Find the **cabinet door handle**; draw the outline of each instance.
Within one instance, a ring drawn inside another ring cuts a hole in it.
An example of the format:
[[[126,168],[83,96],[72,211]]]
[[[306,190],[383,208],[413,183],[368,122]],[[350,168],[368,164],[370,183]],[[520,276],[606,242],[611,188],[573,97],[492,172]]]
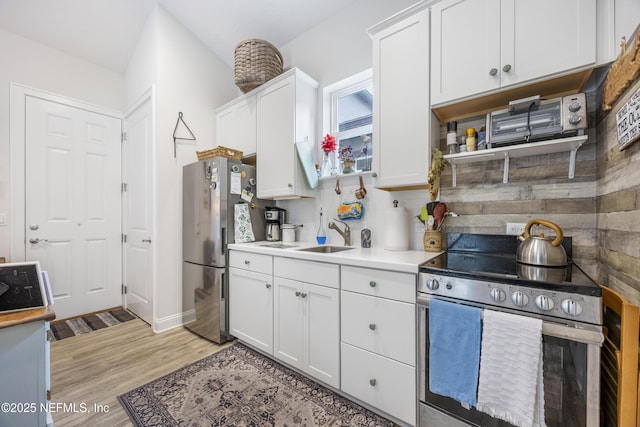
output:
[[[267,283],[266,286],[267,289],[271,288],[271,284]]]
[[[512,68],[510,64],[507,64],[501,69],[505,72],[509,72],[511,69]]]
[[[152,241],[150,237],[147,239],[143,239],[141,240],[143,244],[144,243],[151,243]]]
[[[374,281],[370,281],[369,283],[370,287],[374,288],[375,286],[376,288],[376,282]]]
[[[297,291],[295,292],[295,296],[299,297],[301,294],[301,292]]]
[[[493,68],[491,70],[490,68],[489,74],[492,76],[498,75],[497,74],[498,71],[497,68]]]
[[[376,325],[373,323],[371,324],[369,324],[369,329],[373,331],[374,330],[376,329]]]
[[[302,293],[301,296],[302,298],[306,298],[307,294],[308,293]]]
[[[376,386],[377,382],[376,379],[371,379],[370,378],[369,383],[371,386]]]

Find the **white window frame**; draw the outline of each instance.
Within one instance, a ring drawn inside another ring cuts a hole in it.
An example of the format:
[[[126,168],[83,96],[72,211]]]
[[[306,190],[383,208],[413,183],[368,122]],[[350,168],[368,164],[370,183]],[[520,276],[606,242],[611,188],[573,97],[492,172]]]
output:
[[[373,133],[373,124],[360,127],[342,132],[338,131],[337,114],[337,102],[340,97],[367,88],[373,89],[373,76],[372,69],[368,69],[359,73],[327,86],[323,87],[323,131],[319,140],[321,141],[327,133],[335,137],[337,141],[344,138],[348,138],[364,134]],[[321,146],[319,143],[319,159],[322,155]],[[335,150],[339,150],[339,145]]]

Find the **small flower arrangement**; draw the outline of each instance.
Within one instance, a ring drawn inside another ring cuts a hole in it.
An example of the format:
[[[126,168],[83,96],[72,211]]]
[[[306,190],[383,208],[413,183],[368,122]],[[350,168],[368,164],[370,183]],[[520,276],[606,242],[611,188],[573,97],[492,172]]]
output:
[[[345,161],[349,161],[353,162],[354,160],[351,146],[347,146],[349,147],[344,147],[339,149],[338,155],[341,160]]]
[[[326,134],[322,142],[321,147],[324,152],[328,154],[329,153],[334,152],[336,149],[336,142],[335,137],[329,134]]]

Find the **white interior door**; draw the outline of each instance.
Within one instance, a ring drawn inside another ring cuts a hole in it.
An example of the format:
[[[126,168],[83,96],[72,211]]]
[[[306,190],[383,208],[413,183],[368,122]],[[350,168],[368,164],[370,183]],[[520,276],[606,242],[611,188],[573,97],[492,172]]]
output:
[[[60,319],[97,311],[121,305],[121,197],[120,193],[121,171],[121,120],[116,118],[55,102],[29,96],[26,100],[25,153],[25,255],[27,260],[39,260],[51,279],[56,315]]]
[[[124,249],[124,283],[126,287],[125,306],[149,324],[153,325],[153,214],[152,158],[153,122],[152,98],[148,97],[125,116],[125,125],[126,139],[124,143],[124,180],[126,187],[124,194],[124,227],[126,238]]]

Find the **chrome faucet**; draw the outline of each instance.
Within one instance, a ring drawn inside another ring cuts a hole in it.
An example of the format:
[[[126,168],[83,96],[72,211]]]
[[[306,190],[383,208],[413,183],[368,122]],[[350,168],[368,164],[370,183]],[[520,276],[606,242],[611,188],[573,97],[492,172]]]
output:
[[[341,223],[345,226],[344,231],[340,230],[336,223],[332,222],[329,222],[328,227],[329,229],[333,229],[335,230],[343,237],[344,241],[344,246],[350,246],[351,244],[351,232],[350,228],[345,222],[338,220],[334,218],[335,221]]]

